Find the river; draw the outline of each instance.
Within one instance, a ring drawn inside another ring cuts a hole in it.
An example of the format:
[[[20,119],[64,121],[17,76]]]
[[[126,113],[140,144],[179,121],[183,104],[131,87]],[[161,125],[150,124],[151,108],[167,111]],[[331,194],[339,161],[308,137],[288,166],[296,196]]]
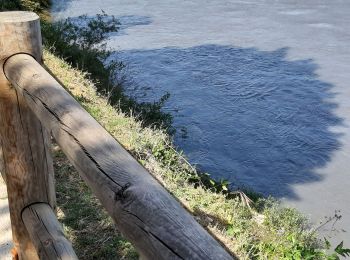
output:
[[[128,73],[138,88],[127,88],[126,92],[141,101],[155,101],[168,92],[170,97],[163,109],[173,115],[176,130],[175,142],[198,167],[215,177],[228,179],[236,185],[250,187],[259,192],[279,198],[285,203],[296,207],[308,215],[315,224],[333,214],[337,209],[344,218],[333,227],[329,224],[323,228],[322,234],[338,242],[343,240],[350,246],[350,123],[350,2],[345,0],[322,1],[222,0],[142,0],[106,0],[102,1],[86,0],[56,0],[52,6],[55,19],[84,15],[95,16],[101,9],[121,20],[121,30],[111,35],[107,43],[128,66]]]

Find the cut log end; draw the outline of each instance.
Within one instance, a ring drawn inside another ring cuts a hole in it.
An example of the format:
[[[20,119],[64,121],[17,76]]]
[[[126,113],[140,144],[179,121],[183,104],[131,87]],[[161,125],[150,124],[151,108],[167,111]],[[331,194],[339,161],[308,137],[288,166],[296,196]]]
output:
[[[36,14],[32,12],[24,11],[10,11],[6,12],[1,12],[0,19],[0,23],[10,23],[27,22],[34,21],[39,19],[39,16]]]

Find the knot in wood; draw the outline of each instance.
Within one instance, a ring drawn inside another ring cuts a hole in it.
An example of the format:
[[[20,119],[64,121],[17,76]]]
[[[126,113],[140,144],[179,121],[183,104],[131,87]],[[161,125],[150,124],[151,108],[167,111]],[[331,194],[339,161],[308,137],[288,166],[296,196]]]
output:
[[[52,239],[48,239],[44,241],[44,246],[46,246],[46,247],[50,245],[52,243]]]
[[[126,197],[125,192],[131,185],[130,183],[126,183],[125,185],[120,188],[120,190],[117,190],[119,191],[115,193],[115,199],[116,201],[125,199]]]

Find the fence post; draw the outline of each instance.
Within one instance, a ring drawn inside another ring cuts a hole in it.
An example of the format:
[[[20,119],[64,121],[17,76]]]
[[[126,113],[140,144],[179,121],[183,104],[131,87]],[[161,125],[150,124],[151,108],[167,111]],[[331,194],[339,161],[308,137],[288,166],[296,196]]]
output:
[[[6,182],[6,176],[4,170],[3,156],[2,147],[1,134],[0,137],[0,172],[5,182]]]
[[[6,175],[6,179],[10,212],[13,240],[16,251],[19,259],[38,259],[38,256],[21,218],[21,213],[24,208],[30,204],[40,202],[47,203],[55,210],[55,198],[53,168],[51,153],[50,139],[48,134],[34,114],[29,109],[21,94],[16,92],[10,85],[3,73],[3,65],[6,59],[12,55],[18,53],[26,53],[32,55],[37,61],[41,62],[42,56],[42,49],[39,17],[35,14],[30,12],[1,12],[0,18],[0,130],[3,158],[3,165]]]

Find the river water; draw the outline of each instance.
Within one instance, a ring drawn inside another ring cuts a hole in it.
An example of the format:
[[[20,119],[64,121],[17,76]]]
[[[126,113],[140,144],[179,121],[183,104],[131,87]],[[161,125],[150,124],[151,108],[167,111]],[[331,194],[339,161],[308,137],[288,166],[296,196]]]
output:
[[[350,142],[350,2],[346,0],[321,1],[223,0],[106,0],[102,1],[86,0],[56,0],[53,6],[54,18],[76,17],[82,14],[93,16],[103,10],[110,15],[115,15],[122,23],[120,32],[110,35],[107,45],[117,51],[116,55],[128,65],[128,73],[138,88],[126,88],[127,93],[142,101],[155,101],[168,92],[171,96],[163,109],[173,115],[176,130],[175,142],[199,168],[210,173],[215,177],[228,179],[238,186],[247,186],[265,194],[276,196],[289,205],[295,206],[304,212],[316,223],[325,217],[334,215],[335,210],[341,210],[342,221],[336,223],[334,231],[331,224],[323,228],[323,234],[337,241],[345,240],[350,246]]]

